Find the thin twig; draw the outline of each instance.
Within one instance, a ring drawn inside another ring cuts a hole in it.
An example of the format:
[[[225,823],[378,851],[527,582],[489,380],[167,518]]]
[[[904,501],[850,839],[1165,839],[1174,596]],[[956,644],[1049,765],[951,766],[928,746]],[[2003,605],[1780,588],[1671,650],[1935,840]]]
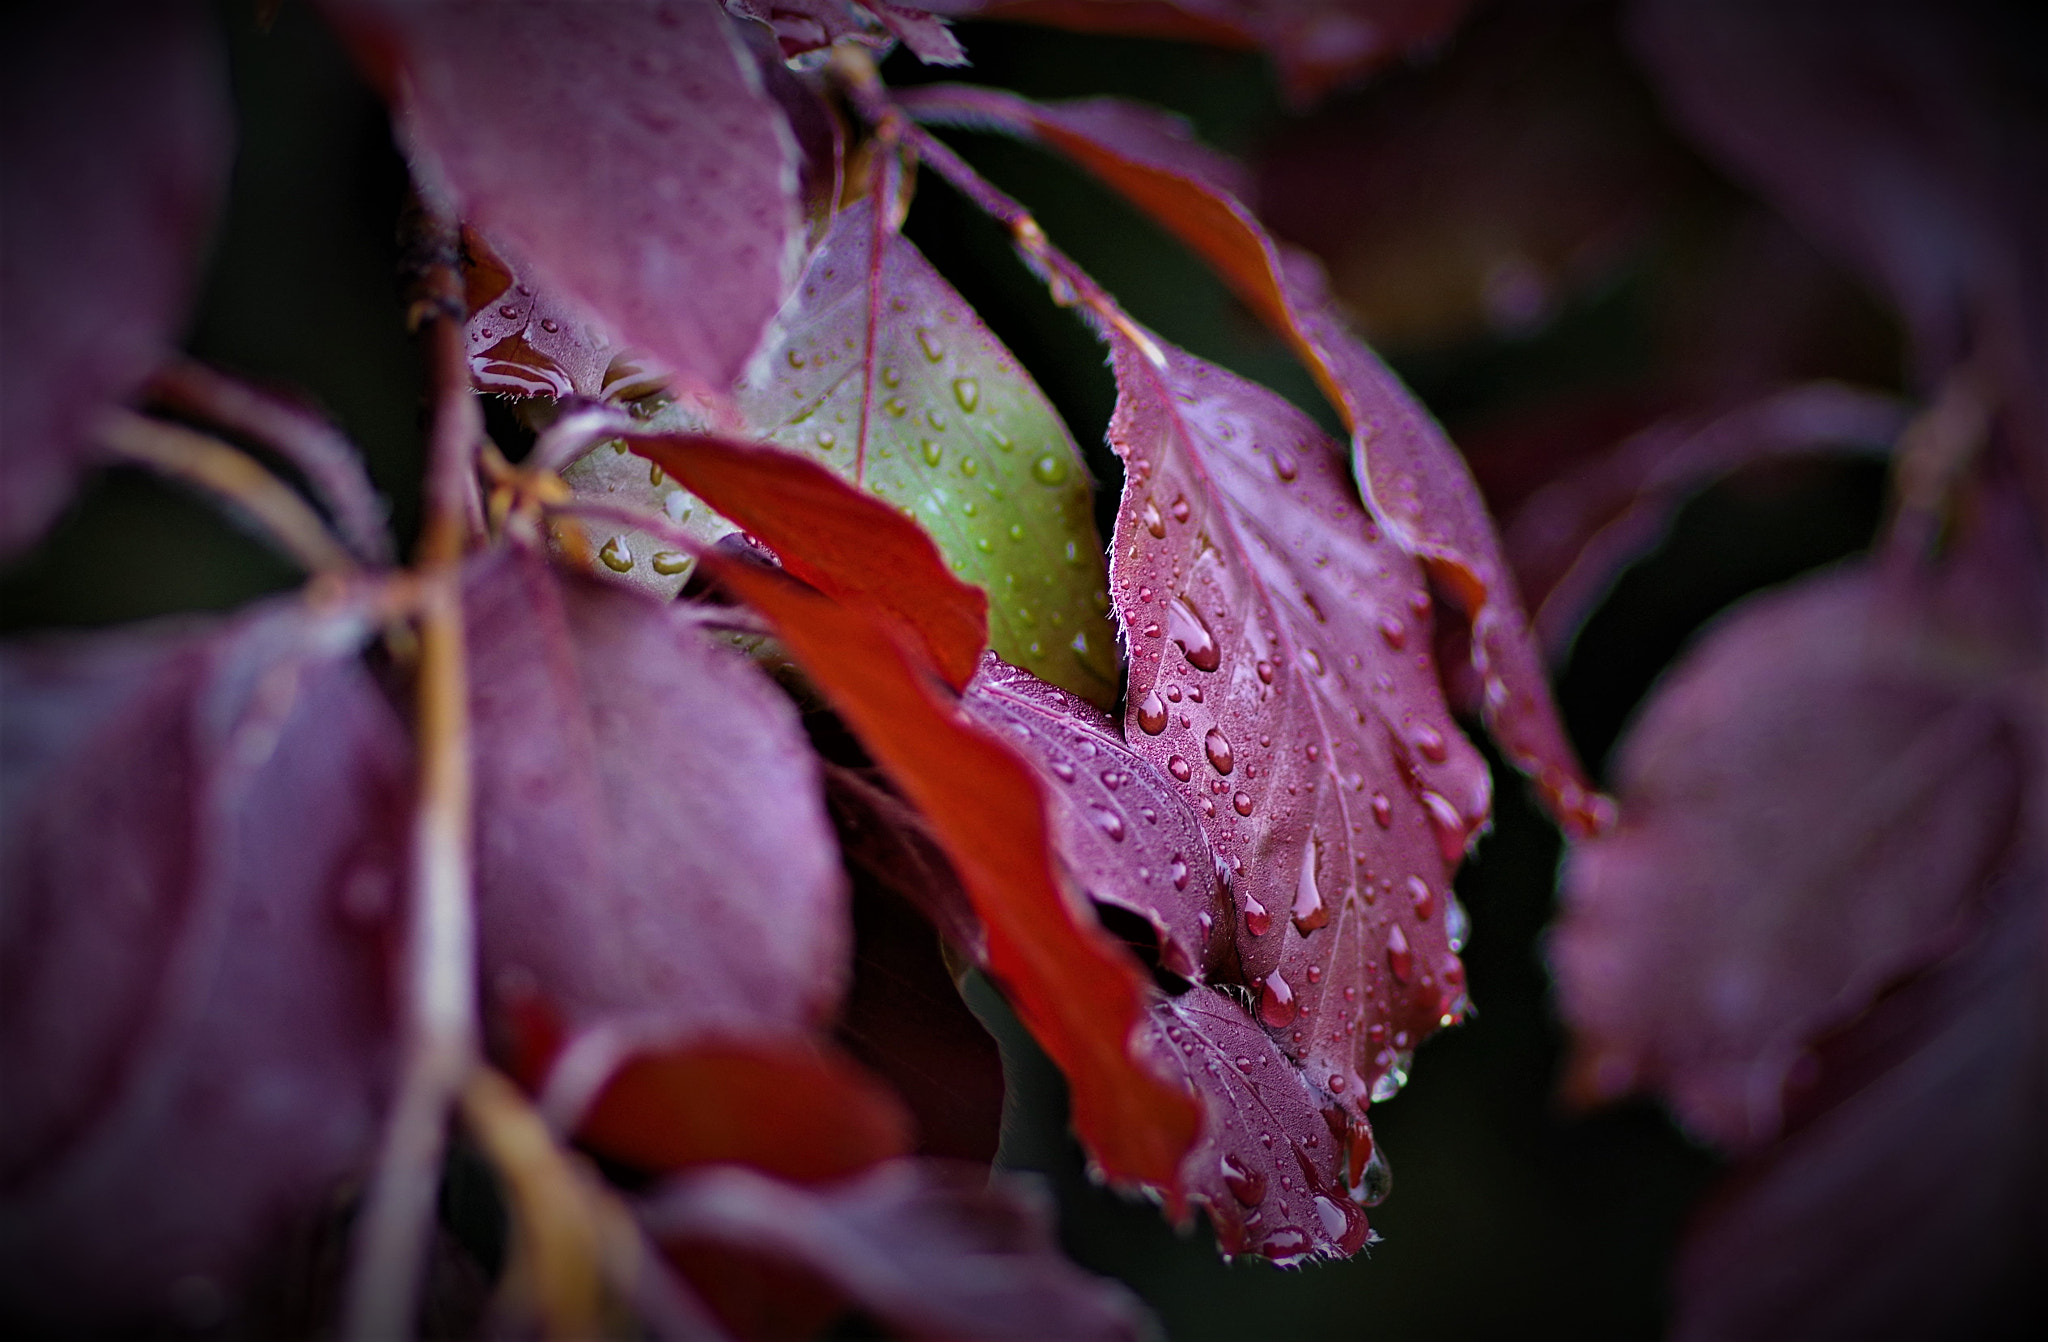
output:
[[[263,444],[299,471],[329,513],[342,540],[361,561],[374,565],[388,564],[394,555],[385,506],[365,473],[361,455],[345,435],[313,413],[190,359],[169,362],[155,374],[148,390],[167,409],[198,418]]]
[[[207,434],[117,408],[106,413],[99,422],[98,441],[121,457],[203,489],[227,503],[265,539],[272,542],[311,574],[346,573],[357,567],[355,558],[334,538],[317,512],[298,494],[245,453]]]
[[[484,436],[479,408],[469,386],[459,301],[449,298],[422,316],[435,401],[426,492],[426,520],[416,567],[420,586],[420,654],[417,673],[418,797],[414,825],[408,933],[403,971],[404,1055],[398,1090],[357,1237],[346,1315],[346,1336],[366,1342],[411,1336],[434,1215],[450,1109],[477,1062],[476,943],[472,895],[470,750],[459,566],[470,530],[475,456]]]

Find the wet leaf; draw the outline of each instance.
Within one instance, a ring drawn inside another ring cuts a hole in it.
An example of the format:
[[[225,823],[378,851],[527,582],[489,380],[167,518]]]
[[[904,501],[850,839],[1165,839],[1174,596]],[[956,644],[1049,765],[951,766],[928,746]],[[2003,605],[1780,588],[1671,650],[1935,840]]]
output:
[[[1489,773],[1446,709],[1431,655],[1430,607],[1419,565],[1380,533],[1351,490],[1338,448],[1305,416],[1274,394],[1162,344],[1163,367],[1120,331],[1111,333],[1120,396],[1109,439],[1127,467],[1111,560],[1113,600],[1131,656],[1125,739],[1170,778],[1197,809],[1219,860],[1233,875],[1238,956],[1261,1020],[1332,1101],[1361,1117],[1375,1085],[1398,1086],[1405,1052],[1465,1009],[1449,878],[1490,809]]]
[[[10,646],[0,664],[4,701],[4,846],[0,860],[0,1068],[9,1077],[0,1126],[0,1293],[7,1315],[68,1327],[215,1326],[234,1314],[251,1273],[279,1236],[318,1213],[335,1182],[362,1169],[374,1149],[394,1053],[388,953],[402,880],[411,767],[404,731],[354,655],[369,628],[359,615],[289,602],[225,623]]]
[[[1559,822],[1573,833],[1594,833],[1611,819],[1604,801],[1591,792],[1556,714],[1543,666],[1483,502],[1465,464],[1441,430],[1374,353],[1349,333],[1325,291],[1319,267],[1307,255],[1277,246],[1230,188],[1233,171],[1156,113],[1107,114],[1100,99],[1083,106],[1083,115],[984,90],[937,88],[903,100],[920,119],[955,121],[1034,137],[1075,159],[1193,249],[1296,351],[1353,434],[1353,472],[1374,521],[1394,543],[1423,562],[1433,585],[1471,620],[1470,657],[1486,722],[1506,754],[1533,779]]]
[[[1028,1338],[1135,1339],[1145,1335],[1143,1310],[1120,1286],[1077,1270],[1060,1255],[1054,1238],[1052,1208],[1040,1190],[1018,1177],[937,1161],[894,1161],[842,1184],[814,1190],[792,1187],[739,1168],[709,1169],[668,1181],[640,1205],[649,1232],[673,1254],[708,1245],[800,1267],[870,1315],[909,1336],[978,1339]]]
[[[1163,968],[1195,981],[1214,968],[1234,968],[1233,913],[1197,815],[1186,799],[1149,760],[1128,748],[1110,720],[1085,702],[989,655],[964,696],[964,706],[975,719],[1008,741],[1033,767],[1047,796],[1055,848],[1069,877],[1091,900],[1129,910],[1150,922],[1158,938]]]
[[[29,546],[63,507],[77,479],[100,455],[92,442],[92,422],[106,404],[131,396],[179,333],[227,169],[231,130],[212,10],[198,3],[119,3],[86,9],[59,7],[22,14],[11,28],[0,73],[0,123],[6,126],[5,186],[0,191],[0,284],[8,315],[0,339],[0,556]]]
[[[725,585],[770,619],[785,645],[905,796],[922,813],[947,854],[986,931],[989,970],[1023,1021],[1069,1079],[1076,1130],[1110,1178],[1158,1185],[1175,1204],[1175,1173],[1197,1127],[1193,1105],[1148,1070],[1134,1055],[1134,1037],[1149,989],[1136,964],[1100,929],[1085,902],[1063,890],[1055,872],[1043,794],[1028,766],[1005,744],[976,727],[890,625],[863,609],[818,597],[777,573],[711,560]]]
[[[602,397],[615,346],[599,323],[552,295],[540,294],[474,230],[464,230],[462,237],[463,275],[468,316],[464,331],[472,378],[480,390],[514,397],[545,396],[559,399],[574,395]]]
[[[1884,987],[1940,957],[1977,918],[1984,890],[2013,842],[2030,765],[2014,674],[2040,661],[2039,609],[2016,609],[2011,593],[2042,590],[2038,568],[2008,502],[2003,517],[1931,577],[1861,565],[1750,602],[1726,619],[1659,690],[1624,744],[1619,775],[1624,823],[1609,837],[1577,846],[1564,873],[1565,915],[1551,943],[1565,1017],[1580,1038],[1572,1082],[1582,1097],[1605,1098],[1637,1088],[1661,1091],[1692,1130],[1735,1150],[1754,1148],[1780,1131],[1785,1084],[1811,1040],[1856,1018]]]
[[[1005,659],[1104,706],[1114,702],[1117,676],[1087,470],[1063,422],[1023,368],[907,239],[879,222],[866,201],[838,213],[737,395],[751,428],[821,463],[911,515],[931,534],[956,575],[988,592],[990,645]]]
[[[700,0],[650,0],[597,7],[563,0],[510,7],[483,0],[329,0],[327,5],[373,79],[387,90],[419,170],[432,187],[449,195],[459,214],[532,270],[536,287],[602,320],[620,343],[645,351],[694,388],[721,392],[739,372],[794,275],[802,236],[796,194],[797,146],[737,35],[717,8]]]
[[[1346,1150],[1357,1149],[1362,1195],[1376,1201],[1384,1192],[1384,1160],[1370,1166],[1374,1183],[1366,1184],[1364,1171],[1375,1155],[1370,1125],[1340,1117],[1334,1130],[1302,1075],[1236,1000],[1209,988],[1199,987],[1153,1007],[1151,1047],[1155,1056],[1167,1059],[1202,1101],[1206,1118],[1202,1140],[1189,1155],[1182,1171],[1191,1198],[1207,1209],[1223,1254],[1257,1254],[1285,1267],[1316,1257],[1350,1257],[1369,1240],[1367,1219],[1347,1190]]]
[[[572,1035],[599,1025],[672,1042],[700,1032],[800,1033],[830,1016],[846,983],[849,940],[843,885],[815,761],[790,705],[754,667],[691,626],[687,611],[593,579],[558,574],[536,555],[508,549],[473,560],[466,581],[477,832],[477,901],[485,998],[499,1004],[537,992]]]

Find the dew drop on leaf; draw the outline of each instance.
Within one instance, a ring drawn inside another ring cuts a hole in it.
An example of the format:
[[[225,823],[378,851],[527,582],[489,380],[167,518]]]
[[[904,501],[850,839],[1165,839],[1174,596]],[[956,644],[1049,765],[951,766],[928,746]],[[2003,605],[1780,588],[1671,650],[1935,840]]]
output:
[[[1414,970],[1413,953],[1400,923],[1394,923],[1390,929],[1387,944],[1387,956],[1389,967],[1396,980],[1405,983],[1412,979]]]
[[[1204,737],[1204,753],[1211,766],[1221,775],[1227,775],[1232,771],[1234,760],[1231,746],[1220,730],[1212,727]]]
[[[1411,875],[1406,878],[1406,886],[1417,917],[1425,923],[1433,917],[1435,910],[1435,894],[1420,876]]]
[[[1264,936],[1271,926],[1271,916],[1262,904],[1247,894],[1243,899],[1245,928],[1252,937]]]
[[[1297,1000],[1292,988],[1276,968],[1261,981],[1261,992],[1258,1009],[1260,1020],[1270,1028],[1283,1028],[1293,1022],[1298,1011]]]
[[[1220,667],[1221,652],[1209,628],[1184,597],[1173,601],[1168,605],[1168,622],[1170,635],[1190,665],[1205,673],[1212,673]]]
[[[1170,775],[1177,781],[1183,783],[1190,782],[1193,771],[1183,756],[1175,755],[1169,758],[1167,768]],[[1164,724],[1162,720],[1162,729]]]

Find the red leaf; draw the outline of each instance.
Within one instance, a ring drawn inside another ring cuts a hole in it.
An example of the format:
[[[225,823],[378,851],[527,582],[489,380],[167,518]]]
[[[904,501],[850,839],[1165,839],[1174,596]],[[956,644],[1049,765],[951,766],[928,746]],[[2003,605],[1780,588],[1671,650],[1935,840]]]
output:
[[[1088,703],[988,654],[963,700],[975,720],[1006,738],[1032,765],[1047,796],[1055,847],[1069,877],[1092,900],[1126,909],[1146,919],[1157,932],[1164,968],[1194,981],[1234,960],[1231,932],[1234,915],[1194,809],[1153,764],[1127,747],[1111,721]]]
[[[1036,21],[1081,31],[1207,42],[1225,47],[1264,48],[1275,60],[1291,99],[1303,103],[1412,52],[1425,51],[1445,38],[1465,10],[1467,0],[935,0],[930,8],[959,16],[976,13],[989,18]]]
[[[864,609],[819,598],[780,575],[706,557],[726,585],[768,617],[791,652],[906,796],[930,822],[986,929],[990,972],[1039,1042],[1065,1072],[1071,1086],[1076,1129],[1111,1179],[1159,1185],[1178,1211],[1174,1174],[1196,1131],[1194,1107],[1136,1060],[1133,1038],[1149,991],[1136,966],[1099,927],[1084,902],[1063,892],[1053,866],[1044,798],[1029,768],[1011,750],[970,723],[922,658],[909,651],[891,626]]]
[[[641,1205],[641,1216],[651,1234],[673,1253],[698,1245],[724,1247],[783,1264],[798,1264],[876,1318],[910,1337],[976,1339],[1135,1339],[1144,1335],[1142,1308],[1119,1286],[1076,1270],[1057,1251],[1049,1202],[1035,1187],[1012,1175],[990,1174],[978,1167],[931,1161],[895,1161],[830,1189],[796,1189],[739,1168],[709,1169],[669,1181]]]
[[[366,68],[389,91],[420,171],[450,197],[463,216],[533,269],[536,286],[600,317],[619,341],[649,354],[699,388],[722,392],[738,373],[794,274],[801,242],[794,141],[744,48],[718,8],[701,0],[643,0],[597,6],[565,0],[509,6],[481,0],[327,0]]]
[[[1995,914],[1963,953],[1879,1003],[1869,1017],[1819,1054],[1823,1114],[1738,1173],[1692,1228],[1677,1267],[1674,1336],[1688,1340],[1763,1336],[1892,1338],[2029,1335],[2048,1314],[2038,1258],[2048,1235],[2041,1198],[2048,1111],[2044,919],[2048,878],[2037,849],[1989,896]]]
[[[788,571],[830,596],[878,614],[912,634],[949,683],[959,689],[972,676],[987,636],[987,599],[982,591],[952,577],[927,535],[882,500],[850,488],[829,470],[779,449],[708,436],[633,436],[624,439],[633,451],[659,464],[669,475],[772,549]]]
[[[2023,535],[2003,554],[1986,554],[1996,536],[1981,536],[1936,578],[1858,567],[1751,602],[1719,627],[1658,692],[1625,744],[1620,772],[1624,824],[1609,837],[1577,847],[1565,872],[1566,913],[1552,943],[1564,1014],[1580,1037],[1574,1085],[1599,1099],[1638,1087],[1660,1089],[1693,1130],[1735,1149],[1755,1146],[1779,1132],[1784,1083],[1812,1039],[1857,1017],[1883,987],[1940,956],[1975,917],[1983,889],[2014,837],[2028,768],[2015,676],[2040,664],[2039,608],[2038,569]]]
[[[1448,878],[1491,805],[1488,769],[1447,712],[1430,655],[1429,605],[1418,566],[1382,537],[1351,492],[1336,445],[1279,396],[1165,346],[1162,368],[1124,334],[1111,333],[1120,397],[1109,435],[1127,470],[1112,552],[1112,598],[1131,653],[1126,738],[1196,805],[1219,859],[1235,876],[1238,952],[1261,1019],[1334,1102],[1361,1116],[1373,1084],[1404,1070],[1399,1056],[1464,1006]]]
[[[386,922],[401,885],[410,755],[402,728],[353,654],[369,628],[359,615],[283,603],[223,625],[11,647],[4,660],[4,845],[0,862],[0,1070],[9,1079],[0,1124],[0,1294],[6,1314],[91,1330],[165,1320],[211,1328],[234,1307],[250,1269],[297,1220],[317,1214],[332,1183],[359,1169],[374,1149],[392,1057]]]
[[[902,99],[918,117],[1005,128],[1057,147],[1116,189],[1204,258],[1238,294],[1293,346],[1353,433],[1353,471],[1373,517],[1389,538],[1423,562],[1431,579],[1466,613],[1473,626],[1470,650],[1488,726],[1509,757],[1534,780],[1559,821],[1574,833],[1595,833],[1610,819],[1604,800],[1591,793],[1559,721],[1544,671],[1486,510],[1463,460],[1438,427],[1373,353],[1348,333],[1326,295],[1318,266],[1304,254],[1281,251],[1227,186],[1231,178],[1215,159],[1152,111],[1112,115],[1100,100],[1085,105],[1082,116],[983,90],[935,88]]]
[[[1361,1120],[1328,1121],[1300,1072],[1234,1000],[1209,988],[1197,987],[1152,1009],[1153,1055],[1170,1061],[1202,1100],[1207,1118],[1202,1139],[1182,1167],[1190,1197],[1207,1208],[1224,1254],[1255,1253],[1285,1267],[1313,1257],[1350,1257],[1369,1240],[1368,1221],[1347,1192],[1346,1145],[1355,1146],[1360,1171],[1373,1157],[1371,1128]],[[1383,1185],[1368,1194],[1362,1180],[1361,1195],[1377,1200]]]
[[[106,404],[131,395],[179,332],[226,172],[231,130],[212,11],[196,2],[40,7],[13,22],[0,72],[0,123],[6,126],[5,184],[0,189],[0,288],[8,308],[0,342],[0,555],[12,554],[33,541],[63,507],[78,476],[98,457],[91,423]]]
[[[470,653],[477,832],[477,897],[483,978],[488,998],[501,1001],[535,989],[572,1032],[602,1024],[667,1043],[701,1031],[799,1032],[828,1018],[844,989],[849,941],[842,882],[815,761],[790,705],[758,671],[690,626],[686,611],[593,579],[557,575],[537,556],[512,549],[473,560],[464,597]]]

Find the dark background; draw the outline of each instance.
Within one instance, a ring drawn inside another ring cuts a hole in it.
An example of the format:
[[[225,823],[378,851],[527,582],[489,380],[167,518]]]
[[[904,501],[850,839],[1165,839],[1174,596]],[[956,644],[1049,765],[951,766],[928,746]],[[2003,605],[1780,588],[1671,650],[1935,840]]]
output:
[[[1149,41],[1089,38],[1005,25],[963,25],[973,79],[1052,98],[1117,93],[1181,111],[1210,143],[1260,162],[1269,216],[1326,251],[1403,247],[1402,219],[1482,219],[1535,252],[1567,254],[1540,312],[1475,323],[1462,298],[1378,311],[1381,348],[1492,481],[1543,469],[1544,435],[1524,430],[1559,404],[1639,406],[1701,383],[1683,295],[1701,288],[1701,257],[1758,210],[1666,130],[1601,5],[1551,5],[1547,47],[1486,6],[1435,60],[1400,67],[1303,115],[1287,108],[1260,57]],[[992,1000],[978,1002],[1003,1036],[1013,1086],[1003,1157],[1051,1176],[1070,1253],[1138,1289],[1177,1338],[1485,1336],[1552,1323],[1598,1337],[1662,1332],[1666,1265],[1691,1205],[1717,1166],[1649,1105],[1575,1117],[1552,1097],[1563,1044],[1541,951],[1562,845],[1512,772],[1496,767],[1496,824],[1457,882],[1475,928],[1466,956],[1477,1017],[1422,1048],[1410,1087],[1376,1121],[1395,1174],[1394,1196],[1371,1215],[1382,1242],[1354,1261],[1289,1271],[1219,1262],[1205,1226],[1178,1236],[1153,1211],[1090,1187],[1066,1134],[1059,1078]],[[241,127],[233,185],[187,348],[203,360],[312,399],[362,445],[403,538],[416,528],[421,427],[419,362],[400,324],[393,230],[405,183],[383,111],[304,4],[285,4],[270,32],[258,32],[247,2],[222,5]],[[1883,477],[1870,465],[1823,464],[1749,471],[1689,504],[1666,545],[1629,572],[1591,621],[1559,673],[1559,697],[1580,749],[1596,772],[1654,679],[1705,622],[1742,596],[1863,548],[1877,523]],[[197,500],[138,472],[99,476],[41,548],[0,575],[0,627],[10,633],[232,607],[291,585],[294,570]],[[1092,182],[1030,148],[978,135],[949,136],[979,168],[1035,210],[1048,233],[1147,323],[1175,342],[1274,387],[1332,424],[1305,373],[1186,251]],[[1102,526],[1113,514],[1118,470],[1102,441],[1114,390],[1098,344],[1011,256],[1003,234],[927,177],[906,230],[1037,375],[1103,481]],[[1822,337],[1781,372],[1833,372],[1895,387],[1897,337],[1869,301],[1834,280]],[[1420,141],[1429,152],[1409,180],[1460,186],[1360,202],[1355,184]],[[1558,154],[1553,197],[1510,179],[1546,152]],[[1459,260],[1421,257],[1413,272],[1456,292]],[[899,53],[883,69],[899,83],[935,78]],[[1492,112],[1472,102],[1507,86],[1515,97]],[[1548,148],[1509,131],[1552,124]],[[1351,296],[1376,332],[1370,285]],[[1488,66],[1505,47],[1526,53],[1516,68]],[[1456,135],[1465,114],[1501,132]]]

